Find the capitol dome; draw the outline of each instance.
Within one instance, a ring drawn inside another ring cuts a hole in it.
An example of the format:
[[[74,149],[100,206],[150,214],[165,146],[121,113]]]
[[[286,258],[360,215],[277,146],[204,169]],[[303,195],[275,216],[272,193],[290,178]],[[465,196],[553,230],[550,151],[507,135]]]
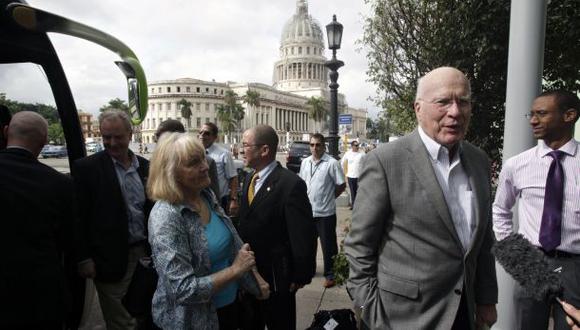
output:
[[[281,38],[281,44],[282,48],[286,44],[291,44],[298,41],[303,42],[309,41],[322,47],[324,47],[324,39],[320,25],[313,17],[308,14],[308,8],[306,0],[297,0],[297,6],[296,13],[288,20],[284,26]]]
[[[280,60],[274,64],[273,85],[276,89],[293,92],[298,92],[306,90],[323,89],[327,89],[328,83],[327,84],[328,71],[324,64],[326,60],[324,53],[324,38],[320,25],[313,17],[308,14],[308,5],[306,0],[297,0],[296,11],[293,15],[286,23],[282,31],[280,46]]]

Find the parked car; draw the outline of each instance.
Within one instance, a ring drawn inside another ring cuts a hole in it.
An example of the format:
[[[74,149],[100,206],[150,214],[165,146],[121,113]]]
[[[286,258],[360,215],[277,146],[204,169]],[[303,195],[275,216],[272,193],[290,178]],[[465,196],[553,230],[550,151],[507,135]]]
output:
[[[311,155],[309,143],[308,141],[293,141],[290,145],[287,153],[286,160],[286,167],[295,173],[299,173],[302,160],[310,156]]]
[[[87,143],[86,146],[86,151],[89,152],[95,153],[103,150],[103,146],[99,143]]]
[[[46,145],[42,150],[40,154],[41,158],[52,158],[50,157],[59,158],[66,157],[69,155],[65,146],[60,146]]]

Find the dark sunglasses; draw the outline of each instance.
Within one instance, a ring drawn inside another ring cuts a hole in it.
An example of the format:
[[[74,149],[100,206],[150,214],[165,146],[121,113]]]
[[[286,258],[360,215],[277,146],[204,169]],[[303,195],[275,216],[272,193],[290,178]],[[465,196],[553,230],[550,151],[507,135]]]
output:
[[[198,134],[198,135],[203,136],[208,136],[212,135],[211,132],[207,131],[200,131]]]

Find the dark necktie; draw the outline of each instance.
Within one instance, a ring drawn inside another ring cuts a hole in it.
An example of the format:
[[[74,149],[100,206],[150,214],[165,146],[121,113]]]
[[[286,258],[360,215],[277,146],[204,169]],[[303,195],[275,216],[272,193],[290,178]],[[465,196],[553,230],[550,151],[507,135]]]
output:
[[[539,241],[543,248],[548,251],[554,250],[561,242],[561,229],[564,183],[564,172],[560,160],[565,153],[557,150],[547,154],[553,158],[552,162],[550,166],[546,182],[544,204],[540,232],[539,237]]]

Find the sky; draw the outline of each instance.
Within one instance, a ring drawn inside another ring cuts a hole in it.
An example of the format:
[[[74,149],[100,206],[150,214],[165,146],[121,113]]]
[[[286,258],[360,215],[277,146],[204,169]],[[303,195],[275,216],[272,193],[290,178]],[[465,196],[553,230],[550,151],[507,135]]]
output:
[[[30,5],[88,25],[115,36],[129,46],[137,55],[144,69],[148,81],[168,80],[182,78],[191,78],[205,80],[245,82],[258,82],[272,85],[273,64],[279,59],[280,36],[284,25],[296,10],[296,0],[168,0],[162,1],[140,0],[101,0],[97,1],[75,0],[27,0]],[[113,62],[120,59],[117,55],[98,45],[72,37],[54,34],[49,35],[58,53],[67,76],[78,108],[95,113],[112,98],[127,99],[125,78]],[[339,69],[339,92],[345,94],[349,107],[366,108],[373,118],[378,110],[369,97],[375,96],[376,88],[366,80],[367,65],[366,54],[357,41],[362,38],[364,17],[370,12],[363,0],[308,0],[309,13],[320,23],[326,40],[326,24],[331,23],[333,13],[344,27],[341,49],[337,53],[337,58],[345,62],[345,66]],[[41,70],[34,65],[28,64],[0,65],[0,93],[7,93],[7,98],[23,102],[36,102],[54,104],[50,90]],[[326,50],[326,57],[331,58],[331,50]]]

